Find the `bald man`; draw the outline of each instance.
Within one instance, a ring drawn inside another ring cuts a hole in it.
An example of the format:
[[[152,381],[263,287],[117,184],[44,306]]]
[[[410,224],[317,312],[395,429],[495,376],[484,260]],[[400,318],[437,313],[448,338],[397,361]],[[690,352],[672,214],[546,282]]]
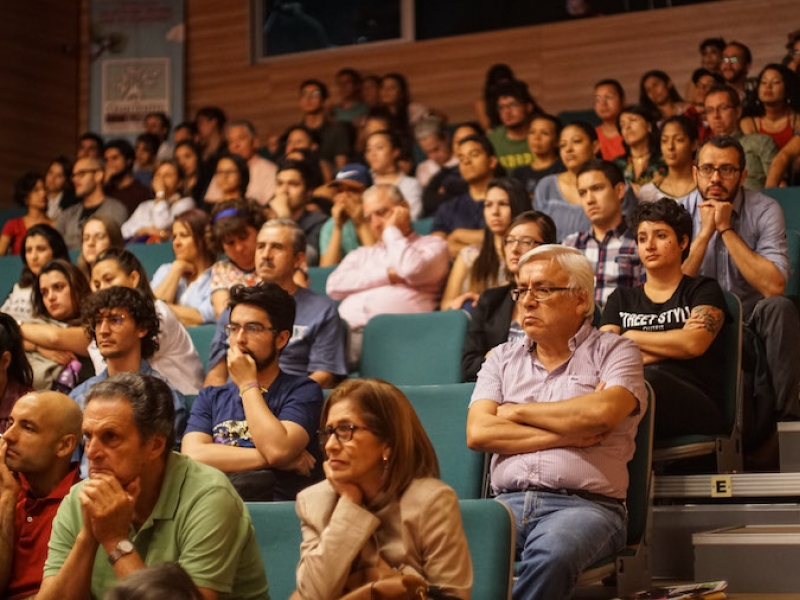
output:
[[[72,178],[75,189],[75,195],[83,201],[60,212],[56,218],[55,227],[63,237],[69,249],[79,249],[81,245],[81,236],[83,223],[90,217],[94,215],[104,215],[117,222],[120,226],[127,220],[128,211],[124,204],[113,198],[106,197],[103,190],[104,170],[103,164],[99,159],[92,157],[80,158],[75,164],[72,174]]]
[[[13,600],[31,597],[39,591],[53,520],[60,504],[72,485],[79,480],[77,463],[71,463],[71,457],[81,437],[82,412],[76,402],[64,394],[48,392],[26,394],[16,402],[9,418],[9,427],[0,440],[0,597]]]

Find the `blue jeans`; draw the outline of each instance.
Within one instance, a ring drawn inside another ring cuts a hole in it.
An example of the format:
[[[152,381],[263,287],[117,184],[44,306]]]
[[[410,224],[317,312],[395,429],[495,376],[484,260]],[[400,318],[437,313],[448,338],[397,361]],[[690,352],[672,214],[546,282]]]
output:
[[[625,545],[627,512],[624,506],[613,501],[595,502],[573,495],[568,495],[555,492],[526,491],[499,494],[496,499],[507,505],[514,514],[516,523],[516,551],[519,558],[518,579],[513,588],[512,600],[552,600],[569,599],[576,582],[583,570],[604,557],[611,556]]]

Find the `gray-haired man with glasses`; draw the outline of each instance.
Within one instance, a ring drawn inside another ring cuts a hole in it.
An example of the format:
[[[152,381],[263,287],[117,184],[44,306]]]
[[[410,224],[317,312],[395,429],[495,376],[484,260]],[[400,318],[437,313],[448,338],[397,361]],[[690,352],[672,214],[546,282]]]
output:
[[[291,375],[282,371],[279,364],[279,356],[288,343],[294,326],[296,309],[294,297],[277,284],[263,282],[253,287],[235,286],[230,291],[230,320],[224,329],[230,341],[226,359],[230,381],[224,385],[202,389],[192,407],[181,451],[198,461],[218,468],[228,474],[234,486],[245,500],[293,500],[298,491],[323,478],[321,457],[316,432],[319,425],[323,396],[320,386],[307,376]]]
[[[744,150],[733,136],[713,136],[700,145],[694,170],[697,181],[697,192],[680,201],[693,217],[694,231],[689,255],[683,265],[683,272],[690,276],[703,275],[717,279],[721,287],[738,295],[742,301],[745,330],[743,344],[745,373],[754,373],[759,362],[769,365],[768,381],[762,387],[757,384],[752,394],[752,418],[744,424],[746,450],[754,451],[765,444],[774,433],[776,420],[799,418],[798,393],[800,389],[800,372],[796,367],[800,359],[800,319],[795,305],[783,295],[790,270],[783,213],[776,201],[760,193],[742,189],[747,175]]]
[[[551,244],[532,249],[521,258],[517,287],[511,293],[519,301],[525,338],[500,345],[493,350],[480,370],[468,412],[467,443],[471,449],[492,453],[491,482],[498,499],[513,511],[517,525],[516,548],[521,567],[513,592],[514,599],[567,600],[581,572],[600,557],[611,555],[624,546],[627,514],[624,502],[628,486],[627,463],[634,453],[634,437],[647,403],[641,354],[633,342],[592,328],[594,271],[586,258],[577,249]],[[577,535],[564,535],[564,531],[581,532]]]

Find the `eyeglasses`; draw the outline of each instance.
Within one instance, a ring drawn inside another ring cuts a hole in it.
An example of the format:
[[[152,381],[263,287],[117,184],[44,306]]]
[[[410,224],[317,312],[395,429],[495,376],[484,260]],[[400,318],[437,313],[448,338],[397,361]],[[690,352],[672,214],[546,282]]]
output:
[[[719,167],[715,167],[709,164],[705,164],[697,167],[697,171],[703,178],[711,178],[715,172],[719,172],[721,178],[726,179],[733,179],[741,169],[729,164],[726,164]]]
[[[86,169],[84,170],[74,171],[71,176],[73,179],[85,176],[85,175],[99,171],[101,169]]]
[[[94,328],[96,330],[101,328],[104,322],[107,324],[110,330],[115,332],[119,331],[126,319],[126,315],[109,315],[105,316],[96,316]]]
[[[716,115],[717,114],[721,114],[735,108],[731,105],[727,104],[724,104],[717,107],[707,107],[705,110],[706,114]]]
[[[513,302],[517,302],[528,294],[530,293],[536,302],[547,301],[557,292],[566,291],[571,291],[575,288],[565,287],[537,287],[533,288],[515,288],[510,291]]]
[[[528,250],[536,246],[545,244],[544,242],[528,236],[517,237],[511,236],[506,236],[503,241],[504,247],[506,248],[510,248],[517,244],[524,250]]]
[[[372,431],[370,429],[350,423],[343,423],[334,427],[332,426],[327,426],[318,430],[317,433],[320,445],[324,447],[333,434],[339,442],[346,442],[351,441],[356,430]]]
[[[736,64],[740,62],[740,58],[735,56],[731,57],[723,57],[722,60],[723,63]]]
[[[267,331],[272,331],[273,333],[277,333],[277,328],[269,327],[259,323],[247,323],[243,325],[231,323],[232,324],[225,325],[224,330],[227,336],[236,336],[242,329],[248,335],[260,335]]]
[[[317,98],[322,96],[322,93],[318,90],[313,90],[315,91],[304,92],[300,94],[300,98]]]

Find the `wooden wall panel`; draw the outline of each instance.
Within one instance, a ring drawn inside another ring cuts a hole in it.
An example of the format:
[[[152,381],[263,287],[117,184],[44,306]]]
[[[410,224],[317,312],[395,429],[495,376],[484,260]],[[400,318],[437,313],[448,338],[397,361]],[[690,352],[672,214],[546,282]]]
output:
[[[782,59],[786,33],[800,26],[800,3],[796,0],[729,0],[698,5],[456,37],[413,43],[392,43],[371,47],[355,47],[252,64],[250,55],[251,39],[248,0],[192,0],[187,7],[187,94],[189,115],[204,105],[220,105],[233,118],[250,118],[263,135],[278,133],[298,119],[297,88],[302,79],[315,76],[332,85],[334,73],[343,66],[352,66],[367,74],[400,71],[408,77],[414,99],[445,112],[454,121],[470,119],[488,67],[495,62],[506,62],[529,84],[538,101],[551,112],[589,107],[593,82],[603,77],[616,77],[623,83],[631,101],[637,99],[639,75],[651,68],[661,68],[670,73],[680,91],[699,62],[698,41],[716,34],[747,43],[753,51],[755,72],[766,63]]]
[[[40,0],[36,2],[6,2],[0,24],[0,55],[2,78],[0,89],[0,206],[12,206],[13,183],[25,170],[45,170],[48,162],[58,154],[74,154],[77,126],[78,104],[77,88],[78,2],[59,0]]]

